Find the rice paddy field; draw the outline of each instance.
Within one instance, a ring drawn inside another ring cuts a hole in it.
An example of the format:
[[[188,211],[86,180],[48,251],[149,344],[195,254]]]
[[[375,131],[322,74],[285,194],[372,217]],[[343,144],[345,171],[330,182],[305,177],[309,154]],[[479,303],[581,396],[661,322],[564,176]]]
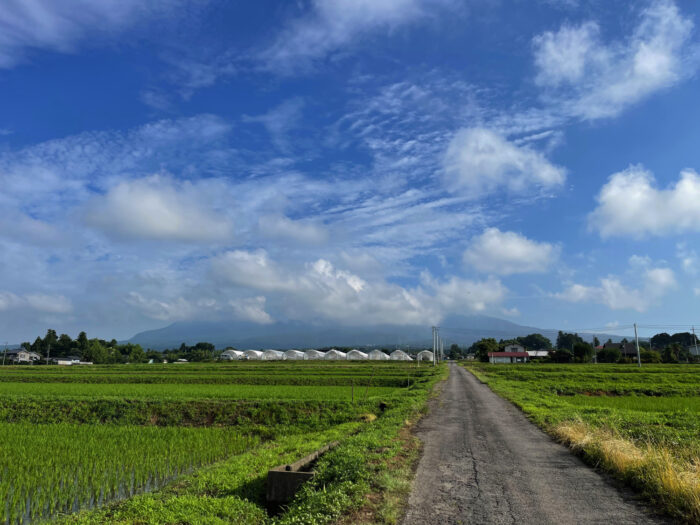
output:
[[[537,364],[515,365],[493,365],[482,363],[470,363],[465,366],[497,393],[516,404],[535,422],[595,465],[609,471],[663,507],[676,518],[691,523],[700,523],[700,365],[648,365],[638,368],[634,365],[555,365]]]
[[[11,523],[326,523],[362,503],[389,463],[402,449],[397,437],[402,427],[420,414],[433,384],[445,373],[445,368],[416,363],[308,362],[240,362],[207,364],[3,367],[0,372],[0,493],[2,522]],[[311,485],[281,515],[268,515],[264,499],[266,470],[295,460],[332,441],[341,442],[319,465],[319,485]]]

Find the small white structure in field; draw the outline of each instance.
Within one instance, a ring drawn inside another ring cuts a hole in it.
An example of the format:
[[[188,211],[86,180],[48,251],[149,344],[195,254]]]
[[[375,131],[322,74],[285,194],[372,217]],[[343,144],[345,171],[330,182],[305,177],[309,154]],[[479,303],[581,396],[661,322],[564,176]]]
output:
[[[331,349],[325,354],[324,359],[327,360],[345,360],[346,358],[346,353],[340,351],[336,349]]]
[[[365,353],[357,349],[351,349],[346,355],[346,359],[349,360],[366,360],[369,358],[367,353]]]
[[[245,352],[244,350],[244,355],[243,359],[248,360],[261,360],[263,352],[258,350],[246,350]]]
[[[242,359],[244,356],[244,352],[232,349],[228,349],[223,352],[220,357],[221,360],[225,360],[229,361]]]
[[[262,360],[283,360],[284,358],[284,352],[277,350],[271,349],[267,349],[269,350],[265,350],[262,354]]]
[[[323,360],[325,357],[325,352],[322,352],[315,349],[310,349],[305,352],[304,353],[304,359],[307,360]]]
[[[418,361],[428,361],[432,362],[433,360],[433,352],[431,351],[425,350],[420,352],[419,352],[416,357],[417,362]]]
[[[305,354],[299,350],[291,349],[284,352],[284,359],[287,360],[304,360],[305,358]]]
[[[401,350],[396,349],[398,350],[396,350],[390,354],[390,360],[405,361],[412,361],[413,359],[406,353]]]
[[[385,360],[389,360],[389,355],[388,355],[384,352],[378,349],[375,349],[370,352],[369,351],[368,358],[371,360],[379,360],[383,361]]]

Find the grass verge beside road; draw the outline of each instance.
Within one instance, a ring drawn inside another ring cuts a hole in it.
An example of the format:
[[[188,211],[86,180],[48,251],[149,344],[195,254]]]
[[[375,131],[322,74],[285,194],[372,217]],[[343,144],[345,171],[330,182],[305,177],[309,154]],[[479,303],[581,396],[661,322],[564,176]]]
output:
[[[662,507],[675,518],[690,523],[700,523],[700,367],[693,365],[652,365],[639,369],[630,365],[493,365],[481,363],[470,363],[463,365],[495,392],[518,406],[536,423],[596,467],[600,467],[631,486]]]

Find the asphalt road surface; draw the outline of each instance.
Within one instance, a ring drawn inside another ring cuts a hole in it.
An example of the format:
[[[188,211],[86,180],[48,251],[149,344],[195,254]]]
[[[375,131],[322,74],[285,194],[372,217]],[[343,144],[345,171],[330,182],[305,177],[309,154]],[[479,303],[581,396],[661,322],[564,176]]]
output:
[[[424,445],[403,525],[448,524],[534,524],[592,524],[633,525],[669,523],[638,502],[632,493],[618,488],[536,427],[515,407],[495,394],[462,367],[450,363],[450,375],[439,397],[433,401],[429,413],[418,426],[417,433]]]

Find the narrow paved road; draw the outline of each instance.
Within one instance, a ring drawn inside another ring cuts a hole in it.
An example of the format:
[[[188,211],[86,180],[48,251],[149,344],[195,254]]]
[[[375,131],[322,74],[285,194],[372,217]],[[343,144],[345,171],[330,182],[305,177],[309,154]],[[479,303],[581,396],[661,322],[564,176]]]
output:
[[[450,363],[450,375],[439,398],[434,401],[429,414],[422,421],[418,429],[418,437],[424,442],[424,453],[420,461],[403,525],[448,524],[520,524],[525,525],[558,524],[638,524],[667,523],[664,519],[653,516],[650,510],[634,501],[632,494],[618,489],[527,420],[519,410],[495,394],[462,367]]]

